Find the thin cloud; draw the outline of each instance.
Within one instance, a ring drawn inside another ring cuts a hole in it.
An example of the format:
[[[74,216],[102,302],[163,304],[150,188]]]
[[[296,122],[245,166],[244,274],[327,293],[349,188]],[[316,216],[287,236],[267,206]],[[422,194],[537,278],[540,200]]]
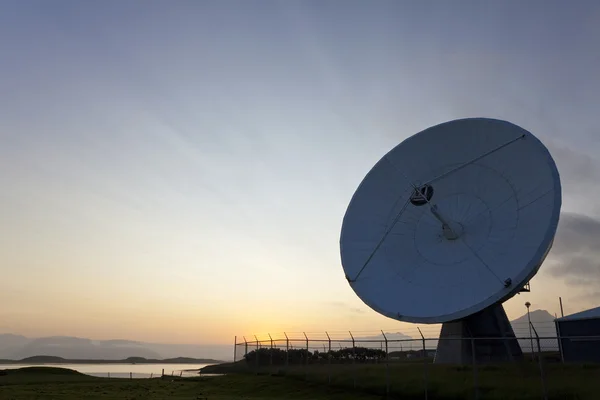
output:
[[[546,269],[551,276],[561,279],[568,285],[581,291],[577,297],[588,299],[600,299],[600,220],[589,216],[573,213],[562,213],[560,222],[555,241],[550,257],[550,266]]]
[[[331,307],[345,310],[353,314],[364,314],[365,310],[360,308],[354,307],[347,303],[338,301],[328,301],[330,302],[325,302],[325,305]]]
[[[548,139],[546,143],[557,164],[561,178],[564,205],[563,209],[577,210],[577,212],[562,212],[554,244],[546,265],[544,269],[545,273],[554,278],[562,280],[567,286],[573,289],[573,297],[592,302],[600,300],[600,218],[594,215],[600,214],[600,208],[595,201],[590,201],[600,196],[600,162],[595,158],[587,154],[572,149]]]

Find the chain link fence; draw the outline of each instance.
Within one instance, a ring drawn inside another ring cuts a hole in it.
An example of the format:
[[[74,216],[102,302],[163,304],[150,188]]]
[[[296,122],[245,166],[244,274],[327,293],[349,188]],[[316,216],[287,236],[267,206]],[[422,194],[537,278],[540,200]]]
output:
[[[577,371],[568,368],[563,362],[560,349],[561,340],[580,340],[576,338],[558,337],[554,323],[526,324],[512,326],[524,356],[512,363],[483,363],[475,357],[476,340],[506,341],[506,338],[453,338],[471,345],[473,357],[472,362],[460,365],[434,364],[439,337],[439,328],[429,327],[425,329],[415,328],[414,336],[409,333],[327,332],[288,332],[236,338],[233,357],[255,373],[282,376],[339,387],[351,387],[370,393],[402,398],[438,398],[442,392],[453,398],[477,399],[494,398],[581,398],[581,387],[572,378],[575,373],[580,381],[589,375],[596,394],[600,390],[600,386],[592,376],[600,376],[600,368],[579,366]],[[586,340],[595,340],[600,347],[600,337],[587,337]],[[510,395],[518,392],[522,397]]]

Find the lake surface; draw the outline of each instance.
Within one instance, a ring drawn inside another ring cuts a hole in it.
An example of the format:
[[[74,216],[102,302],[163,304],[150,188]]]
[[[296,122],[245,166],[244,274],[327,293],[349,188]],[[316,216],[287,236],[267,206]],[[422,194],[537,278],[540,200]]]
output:
[[[121,378],[129,378],[131,373],[133,378],[147,378],[160,376],[163,370],[165,375],[198,376],[198,369],[206,366],[210,364],[0,364],[0,369],[14,369],[28,367],[38,366],[57,367],[71,369],[87,375],[102,377]]]

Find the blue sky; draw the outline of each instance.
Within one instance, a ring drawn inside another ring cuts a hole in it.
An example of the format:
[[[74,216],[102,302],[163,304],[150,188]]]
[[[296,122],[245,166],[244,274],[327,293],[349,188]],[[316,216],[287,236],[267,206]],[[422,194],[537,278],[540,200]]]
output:
[[[340,330],[406,326],[377,315],[358,300],[342,276],[338,243],[342,216],[358,183],[384,153],[408,136],[427,127],[451,119],[473,116],[501,117],[524,127],[542,139],[554,154],[564,181],[564,211],[600,219],[597,203],[600,139],[596,121],[600,88],[600,6],[596,2],[520,1],[116,1],[88,2],[3,1],[0,7],[0,227],[0,252],[4,278],[0,282],[0,331],[35,335],[60,334],[92,337],[193,342],[229,342],[233,334],[296,329]],[[522,315],[525,296],[536,307],[558,312],[558,294],[573,313],[600,300],[600,280],[583,286],[562,253],[535,277],[534,292],[506,304],[509,317]]]

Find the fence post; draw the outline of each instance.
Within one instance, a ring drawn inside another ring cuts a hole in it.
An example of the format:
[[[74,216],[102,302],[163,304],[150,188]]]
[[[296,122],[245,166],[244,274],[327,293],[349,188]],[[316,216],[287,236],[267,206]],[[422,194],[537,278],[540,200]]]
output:
[[[383,331],[382,329],[381,332],[385,341],[385,345],[386,363],[386,397],[389,396],[390,388],[390,381],[389,360],[389,356],[388,341],[387,337]]]
[[[425,339],[419,327],[417,327],[422,339],[423,354],[424,370],[424,375],[425,395],[425,400],[429,399],[428,398],[428,376],[427,367],[426,348],[426,344]]]
[[[562,338],[560,330],[560,323],[555,320],[555,325],[558,337],[558,346],[560,354],[561,359],[561,363],[565,364],[564,363],[564,356],[563,349]]]
[[[328,384],[331,384],[331,358],[332,360],[331,340],[330,336],[327,331],[326,333],[328,340],[328,367],[329,365],[328,372]]]
[[[535,359],[535,352],[533,340],[532,327],[533,326],[531,322],[529,322],[529,334],[530,338],[531,356],[533,362]]]
[[[352,364],[356,363],[355,362],[356,354],[355,339],[352,334],[350,330],[349,332],[350,336],[352,340],[353,353],[352,351],[353,357]]]
[[[354,366],[356,359],[356,354],[355,339],[351,332],[352,331],[349,331],[350,337],[351,335],[353,349],[352,354],[353,354],[352,357],[353,370],[352,374],[353,378],[353,387],[356,388],[356,372]]]
[[[132,372],[130,372],[130,379],[133,379],[132,374]]]
[[[564,316],[563,308],[562,297],[559,297],[559,301],[561,314],[561,317],[565,317]]]
[[[286,369],[289,365],[289,339],[285,331],[284,334],[286,338],[286,358],[285,363]]]
[[[309,345],[309,340],[305,332],[303,332],[304,335],[306,340],[306,344],[305,363],[305,380],[308,380],[308,371]]]
[[[537,331],[534,326],[530,323],[536,337],[538,352],[537,356],[539,365],[541,380],[542,386],[543,398],[544,400],[548,400],[547,390],[546,387],[545,376],[543,367],[543,363],[541,351],[540,339],[538,334]]]
[[[474,392],[474,399],[477,400],[479,399],[478,380],[478,374],[476,357],[476,353],[475,338],[471,336],[471,341],[472,363],[473,372]]]
[[[328,384],[331,384],[331,340],[330,335],[327,333],[329,332],[325,332],[328,339],[328,353],[327,351],[328,357]]]
[[[234,360],[233,358],[234,364],[237,360],[236,361],[237,352],[237,336],[234,336]]]
[[[258,375],[259,367],[259,354],[260,356],[259,347],[259,341],[256,335],[254,335],[256,342],[256,351],[255,349],[256,355],[256,363],[255,361],[256,367],[256,372]]]
[[[245,347],[245,352],[244,356],[246,357],[248,353],[248,343],[245,337],[246,336],[243,336]]]
[[[150,378],[151,380],[153,377],[153,373],[151,373]]]
[[[108,378],[110,378],[110,372],[108,372]]]
[[[270,348],[269,352],[270,356],[270,366],[272,366],[273,362],[273,340],[270,334],[270,333],[268,334],[270,341]]]

